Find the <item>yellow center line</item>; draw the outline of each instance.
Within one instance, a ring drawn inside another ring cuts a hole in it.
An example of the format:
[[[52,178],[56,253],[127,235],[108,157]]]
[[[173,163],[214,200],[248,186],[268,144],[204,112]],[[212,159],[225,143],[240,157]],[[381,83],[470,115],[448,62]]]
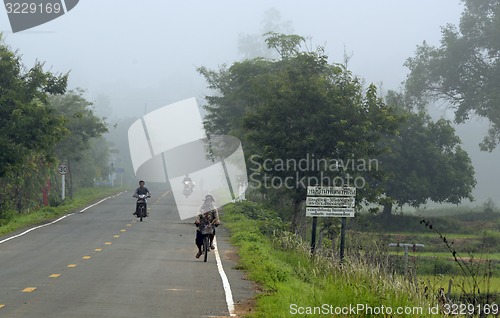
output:
[[[0,309],[4,307],[6,306],[4,304],[0,304]]]
[[[125,226],[130,227],[132,226],[132,224],[128,224]]]
[[[112,237],[117,238],[121,237],[119,236],[121,235],[115,235]]]
[[[77,264],[70,264],[66,267],[71,268],[73,268],[77,266]]]
[[[87,260],[91,258],[91,256],[83,256],[82,259]]]
[[[37,287],[28,287],[22,290],[24,292],[32,292],[37,289],[35,288]]]
[[[60,276],[60,274],[52,274],[48,277],[52,278],[56,278]]]
[[[111,245],[113,243],[111,242],[105,242],[105,245]]]
[[[96,247],[95,252],[99,252],[102,251],[102,248],[97,248]]]
[[[119,231],[123,232],[126,232],[126,229],[122,229]]]

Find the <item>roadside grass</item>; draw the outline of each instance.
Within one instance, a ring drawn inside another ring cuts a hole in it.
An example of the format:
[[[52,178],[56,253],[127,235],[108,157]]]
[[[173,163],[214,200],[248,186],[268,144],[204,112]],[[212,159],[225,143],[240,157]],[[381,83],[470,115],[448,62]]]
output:
[[[256,297],[256,307],[249,317],[288,317],[292,315],[303,316],[308,313],[313,317],[322,315],[352,317],[358,316],[362,317],[371,316],[365,312],[359,312],[354,316],[351,312],[338,314],[335,310],[340,310],[361,304],[368,307],[380,309],[381,305],[387,308],[411,307],[423,308],[422,313],[395,316],[400,317],[426,317],[429,306],[434,306],[435,298],[424,299],[409,281],[400,275],[387,273],[384,262],[374,263],[371,258],[346,257],[341,265],[338,260],[319,256],[311,257],[308,245],[292,234],[282,230],[283,226],[273,211],[263,209],[260,205],[250,202],[239,202],[224,207],[221,218],[225,225],[230,230],[232,243],[239,247],[240,262],[238,266],[247,272],[247,278],[258,283],[262,292]],[[270,228],[276,229],[271,233]]]
[[[8,234],[30,226],[34,226],[43,224],[76,210],[90,203],[117,193],[121,191],[121,189],[113,188],[80,188],[74,195],[72,200],[68,198],[58,206],[49,206],[43,207],[35,211],[28,213],[17,213],[14,211],[8,211],[4,213],[4,218],[0,220],[0,236]]]

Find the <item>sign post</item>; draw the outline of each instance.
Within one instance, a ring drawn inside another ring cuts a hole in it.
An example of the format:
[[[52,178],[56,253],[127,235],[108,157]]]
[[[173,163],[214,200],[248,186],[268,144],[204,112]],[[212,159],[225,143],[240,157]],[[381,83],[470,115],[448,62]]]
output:
[[[61,181],[62,186],[62,190],[61,197],[64,202],[65,198],[65,175],[68,171],[68,167],[65,163],[61,163],[60,165],[59,163],[58,170],[59,174],[61,174],[62,178],[62,183]]]
[[[314,253],[315,248],[316,230],[317,217],[342,217],[341,230],[340,253],[340,259],[342,262],[344,254],[346,217],[354,217],[355,209],[354,210],[355,204],[356,187],[340,187],[308,186],[307,190],[306,207],[306,216],[313,217],[313,223],[311,245],[311,253]]]
[[[317,223],[317,218],[319,217],[314,216],[312,222],[312,226],[311,249],[311,254],[314,254],[316,242]]]

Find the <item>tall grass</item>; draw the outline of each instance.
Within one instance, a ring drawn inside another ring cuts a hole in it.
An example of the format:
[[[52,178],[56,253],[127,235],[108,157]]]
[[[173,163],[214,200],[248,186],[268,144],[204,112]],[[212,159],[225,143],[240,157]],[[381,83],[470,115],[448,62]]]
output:
[[[399,308],[422,310],[406,314],[391,314],[395,317],[422,317],[429,316],[429,308],[438,304],[436,298],[428,296],[414,284],[387,269],[387,263],[380,258],[376,260],[367,252],[346,257],[341,264],[336,258],[319,255],[311,257],[308,245],[295,235],[285,231],[279,221],[274,218],[275,213],[251,202],[241,202],[224,208],[222,219],[231,232],[232,241],[240,250],[240,267],[247,271],[248,278],[258,283],[262,291],[257,297],[255,310],[249,317],[278,317],[303,316],[310,311],[309,317],[328,315],[332,317],[336,310],[361,306],[372,308],[372,311],[360,311],[344,313],[345,317],[380,317],[373,310],[380,310],[383,306],[392,310]],[[271,223],[276,229],[272,234],[268,231]]]

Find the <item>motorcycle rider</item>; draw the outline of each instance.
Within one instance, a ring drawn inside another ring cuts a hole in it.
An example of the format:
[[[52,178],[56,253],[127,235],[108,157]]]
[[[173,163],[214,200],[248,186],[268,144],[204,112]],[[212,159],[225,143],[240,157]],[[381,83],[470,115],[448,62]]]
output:
[[[196,233],[195,243],[198,248],[198,252],[195,257],[198,258],[203,254],[202,250],[203,240],[203,236],[199,229],[200,224],[203,224],[204,221],[207,221],[217,227],[220,223],[217,209],[215,205],[215,199],[211,194],[207,194],[202,204],[199,209],[199,215],[196,217],[195,224],[198,227]],[[210,236],[210,247],[212,250],[215,249],[213,242],[215,235],[215,227],[213,232]]]
[[[192,179],[190,178],[188,174],[187,173],[183,180],[183,184],[187,186],[189,186],[190,183],[192,183]]]
[[[142,180],[139,181],[139,186],[135,191],[133,195],[133,197],[138,198],[138,196],[141,194],[146,194],[149,198],[151,194],[150,193],[148,189],[148,188],[145,187],[145,182]],[[136,209],[134,213],[132,214],[135,216],[137,216],[139,205],[140,204],[136,203]],[[146,216],[148,216],[147,207],[147,202],[146,205]]]
[[[183,193],[186,197],[186,198],[192,193],[195,186],[195,184],[189,176],[187,173],[185,177],[183,180]]]

